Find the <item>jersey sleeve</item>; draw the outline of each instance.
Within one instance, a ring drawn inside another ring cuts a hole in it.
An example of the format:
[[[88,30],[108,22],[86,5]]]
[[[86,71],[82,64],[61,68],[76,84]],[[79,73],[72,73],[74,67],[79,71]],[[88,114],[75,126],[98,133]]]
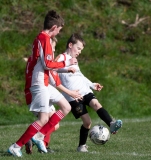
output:
[[[49,76],[50,84],[55,87],[59,86],[61,83],[61,81],[57,72],[55,71],[49,71]]]
[[[92,89],[94,88],[94,83],[93,83],[86,77],[81,73],[83,76],[83,78],[86,84]]]
[[[41,62],[44,68],[44,69],[48,70],[52,69],[61,68],[65,67],[66,63],[65,65],[65,61],[62,61],[58,62],[54,61],[53,53],[52,48],[50,43],[50,39],[46,38],[44,39],[39,39],[38,43],[38,47],[40,56]]]
[[[31,81],[32,75],[31,77],[31,72],[28,71],[28,65],[29,65],[31,61],[31,57],[29,57],[27,62],[26,67],[25,76],[26,80],[24,92],[25,94],[26,104],[29,105],[30,104],[32,100],[32,96],[29,88],[31,87]]]
[[[63,54],[61,54],[57,56],[55,60],[58,62],[65,61],[66,61],[66,56]],[[65,68],[61,68],[56,71],[59,73],[68,73],[68,67],[63,67]]]

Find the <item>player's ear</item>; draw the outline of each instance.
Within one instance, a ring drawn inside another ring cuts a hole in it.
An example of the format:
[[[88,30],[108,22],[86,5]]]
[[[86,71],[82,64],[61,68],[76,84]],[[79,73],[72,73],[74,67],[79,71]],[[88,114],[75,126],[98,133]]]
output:
[[[57,25],[54,25],[51,27],[51,31],[54,31],[57,27]]]
[[[70,42],[68,45],[69,48],[72,48],[73,44]]]

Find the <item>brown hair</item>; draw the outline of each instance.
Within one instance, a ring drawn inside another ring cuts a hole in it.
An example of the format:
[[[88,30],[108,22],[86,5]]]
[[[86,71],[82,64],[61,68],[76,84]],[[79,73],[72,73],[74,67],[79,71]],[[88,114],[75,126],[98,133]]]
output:
[[[57,25],[57,27],[61,27],[59,26],[63,27],[64,25],[64,20],[60,15],[55,12],[57,11],[51,10],[49,11],[48,12],[45,17],[44,24],[44,29],[51,29],[52,26]]]
[[[66,50],[68,47],[69,43],[76,44],[78,40],[79,41],[83,44],[84,47],[86,45],[85,41],[83,39],[80,34],[76,33],[72,34],[68,40],[66,46]]]

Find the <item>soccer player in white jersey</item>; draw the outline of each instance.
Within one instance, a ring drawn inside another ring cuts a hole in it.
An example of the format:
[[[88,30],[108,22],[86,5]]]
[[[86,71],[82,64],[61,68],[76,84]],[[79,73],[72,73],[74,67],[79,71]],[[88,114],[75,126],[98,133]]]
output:
[[[49,100],[51,92],[52,87],[49,83],[49,71],[53,69],[63,68],[63,67],[72,65],[77,63],[77,59],[72,57],[72,59],[59,62],[55,62],[51,44],[51,38],[56,36],[60,31],[64,25],[64,21],[62,17],[53,10],[50,10],[46,15],[44,21],[44,27],[42,31],[38,34],[33,43],[33,47],[31,56],[29,57],[28,62],[26,68],[26,79],[25,92],[26,96],[27,104],[30,104],[30,111],[34,112],[38,112],[38,119],[30,125],[21,137],[13,144],[8,148],[8,153],[15,156],[20,157],[22,156],[21,148],[38,132],[42,133],[41,134],[41,140],[35,140],[35,143],[39,149],[45,153],[47,153],[47,150],[43,140],[45,136],[57,124],[71,111],[71,107],[67,100],[63,97],[57,104],[61,108],[55,112],[50,118],[49,115]]]
[[[91,119],[85,106],[89,106],[94,109],[100,118],[109,126],[111,134],[115,134],[122,125],[122,121],[120,120],[113,121],[108,112],[104,109],[95,96],[91,89],[98,91],[102,90],[103,85],[102,87],[99,83],[93,83],[83,75],[77,63],[76,65],[72,65],[74,73],[68,73],[68,67],[64,67],[63,69],[59,69],[58,72],[60,72],[59,75],[63,85],[70,90],[79,90],[79,93],[83,96],[83,100],[78,102],[76,101],[70,96],[65,93],[63,93],[63,94],[69,102],[71,106],[71,110],[73,114],[76,119],[81,118],[81,119],[83,123],[80,129],[79,146],[78,144],[77,151],[82,152],[88,152],[86,143],[88,135],[89,130],[91,126]],[[85,43],[81,36],[76,33],[72,35],[71,36],[68,41],[66,46],[66,50],[63,54],[59,55],[56,59],[59,63],[60,62],[64,60],[68,60],[72,58],[76,58],[80,55],[82,50],[84,49]]]

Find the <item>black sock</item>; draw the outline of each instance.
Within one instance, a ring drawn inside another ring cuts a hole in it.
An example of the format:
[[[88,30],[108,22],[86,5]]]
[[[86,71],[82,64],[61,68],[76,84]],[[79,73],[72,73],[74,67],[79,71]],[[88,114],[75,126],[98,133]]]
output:
[[[109,114],[104,108],[101,108],[97,110],[97,113],[100,118],[109,126],[110,126],[110,121],[111,123],[112,119]]]
[[[86,144],[87,139],[88,135],[89,129],[85,128],[82,124],[80,131],[79,144],[79,146],[82,145]]]

